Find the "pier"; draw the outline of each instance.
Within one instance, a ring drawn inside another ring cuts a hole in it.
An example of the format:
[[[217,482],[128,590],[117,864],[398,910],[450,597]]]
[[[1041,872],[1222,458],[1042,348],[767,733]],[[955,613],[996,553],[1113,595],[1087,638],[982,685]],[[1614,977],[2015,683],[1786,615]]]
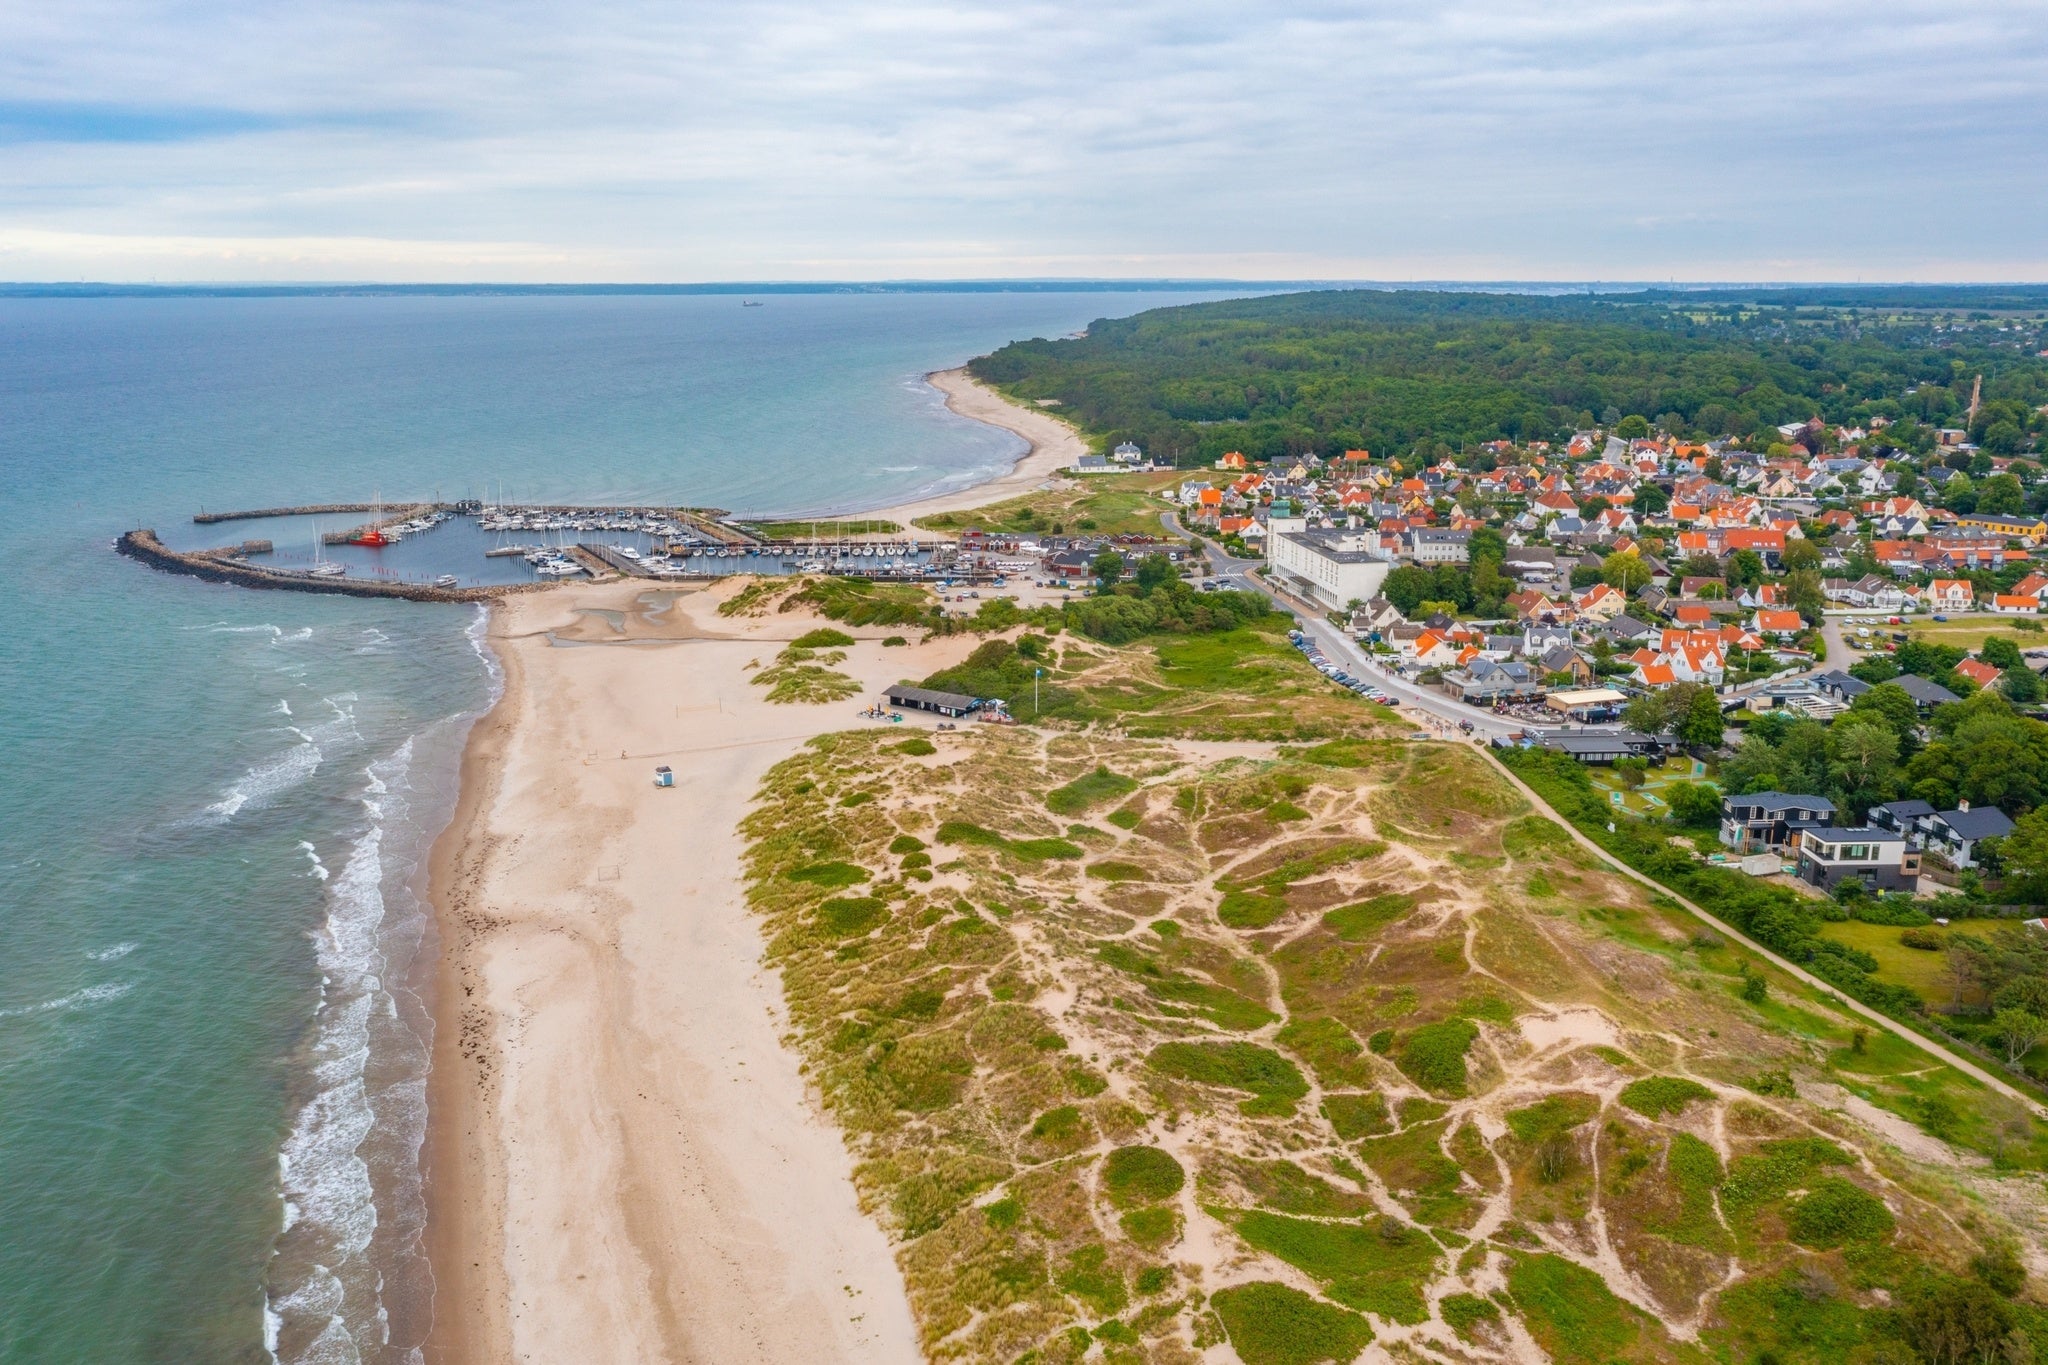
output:
[[[427,584],[314,576],[308,573],[267,568],[250,563],[235,550],[173,551],[161,543],[153,529],[139,529],[123,533],[114,544],[117,552],[161,571],[216,582],[254,588],[429,602],[478,603],[550,586],[544,583],[524,583],[444,589]]]

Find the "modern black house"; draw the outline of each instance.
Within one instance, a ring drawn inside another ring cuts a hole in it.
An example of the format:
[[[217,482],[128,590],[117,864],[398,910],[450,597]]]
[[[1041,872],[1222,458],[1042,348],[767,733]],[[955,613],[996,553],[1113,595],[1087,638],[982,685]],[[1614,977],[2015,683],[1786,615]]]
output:
[[[1895,832],[1866,826],[1857,828],[1806,828],[1797,833],[1797,874],[1800,879],[1830,892],[1849,879],[1861,880],[1871,892],[1916,890],[1920,867],[1920,854],[1908,850],[1904,836]]]
[[[1799,831],[1829,826],[1837,809],[1824,797],[1768,792],[1727,797],[1723,799],[1720,842],[1741,854],[1792,850]]]
[[[1976,845],[1984,839],[2004,837],[2014,829],[2014,822],[1996,807],[1971,808],[1967,802],[1949,811],[1938,811],[1927,801],[1909,800],[1889,803],[1872,809],[1869,816],[1872,826],[1901,834],[1913,849],[1936,852],[1947,863],[1959,870],[1974,866]]]

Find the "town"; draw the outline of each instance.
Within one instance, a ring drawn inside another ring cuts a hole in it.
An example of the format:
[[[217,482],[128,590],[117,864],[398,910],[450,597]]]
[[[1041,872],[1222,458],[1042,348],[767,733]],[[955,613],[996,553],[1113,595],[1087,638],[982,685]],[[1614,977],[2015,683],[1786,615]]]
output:
[[[1619,773],[1615,809],[1715,826],[1729,858],[1757,875],[1785,872],[1823,891],[1897,892],[1978,887],[1985,872],[2046,873],[2024,859],[2008,867],[1999,852],[2041,798],[2032,781],[1984,771],[1971,726],[2048,756],[2048,727],[2032,717],[2046,694],[2048,576],[2032,556],[2048,541],[2048,479],[2003,430],[1993,443],[1971,440],[1974,409],[1957,428],[1874,419],[1867,428],[1791,422],[1753,440],[1689,440],[1631,416],[1558,443],[1494,441],[1457,456],[1379,458],[1364,450],[1254,462],[1233,451],[1168,491],[1185,526],[1236,556],[1261,560],[1266,582],[1319,611],[1381,669],[1453,704],[1433,710],[1525,724],[1492,731],[1498,743],[1535,744]],[[1679,767],[1726,804],[1664,793],[1664,774]],[[1818,754],[1794,764],[1780,750]]]

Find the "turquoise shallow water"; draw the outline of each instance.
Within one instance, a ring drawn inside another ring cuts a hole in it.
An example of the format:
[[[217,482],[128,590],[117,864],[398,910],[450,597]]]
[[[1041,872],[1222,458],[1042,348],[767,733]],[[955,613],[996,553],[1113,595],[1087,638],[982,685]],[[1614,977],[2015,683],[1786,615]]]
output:
[[[199,508],[505,491],[525,499],[709,502],[736,510],[849,511],[987,476],[1021,449],[1013,437],[951,416],[918,377],[1018,337],[1063,334],[1090,321],[1197,296],[1095,294],[780,296],[756,310],[719,297],[0,301],[0,1361],[397,1361],[415,1359],[431,1285],[414,1251],[427,1021],[408,988],[424,922],[412,882],[426,844],[447,816],[460,740],[494,685],[470,609],[248,592],[153,574],[108,552],[113,535],[136,524],[188,536],[179,523]]]

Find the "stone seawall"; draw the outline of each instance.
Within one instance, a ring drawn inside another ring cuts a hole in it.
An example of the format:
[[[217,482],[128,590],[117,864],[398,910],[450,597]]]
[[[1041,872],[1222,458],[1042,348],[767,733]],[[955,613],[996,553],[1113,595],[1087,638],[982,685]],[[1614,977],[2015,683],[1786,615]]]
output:
[[[360,503],[340,503],[198,513],[191,518],[195,524],[212,524],[238,520],[276,518],[309,515],[329,515],[363,513],[375,510],[375,504],[364,502]]]
[[[258,567],[222,551],[178,552],[165,547],[152,529],[139,529],[123,533],[114,544],[117,552],[164,572],[252,588],[429,602],[476,603],[553,586],[547,583],[509,584],[447,589],[425,584],[319,577]]]

